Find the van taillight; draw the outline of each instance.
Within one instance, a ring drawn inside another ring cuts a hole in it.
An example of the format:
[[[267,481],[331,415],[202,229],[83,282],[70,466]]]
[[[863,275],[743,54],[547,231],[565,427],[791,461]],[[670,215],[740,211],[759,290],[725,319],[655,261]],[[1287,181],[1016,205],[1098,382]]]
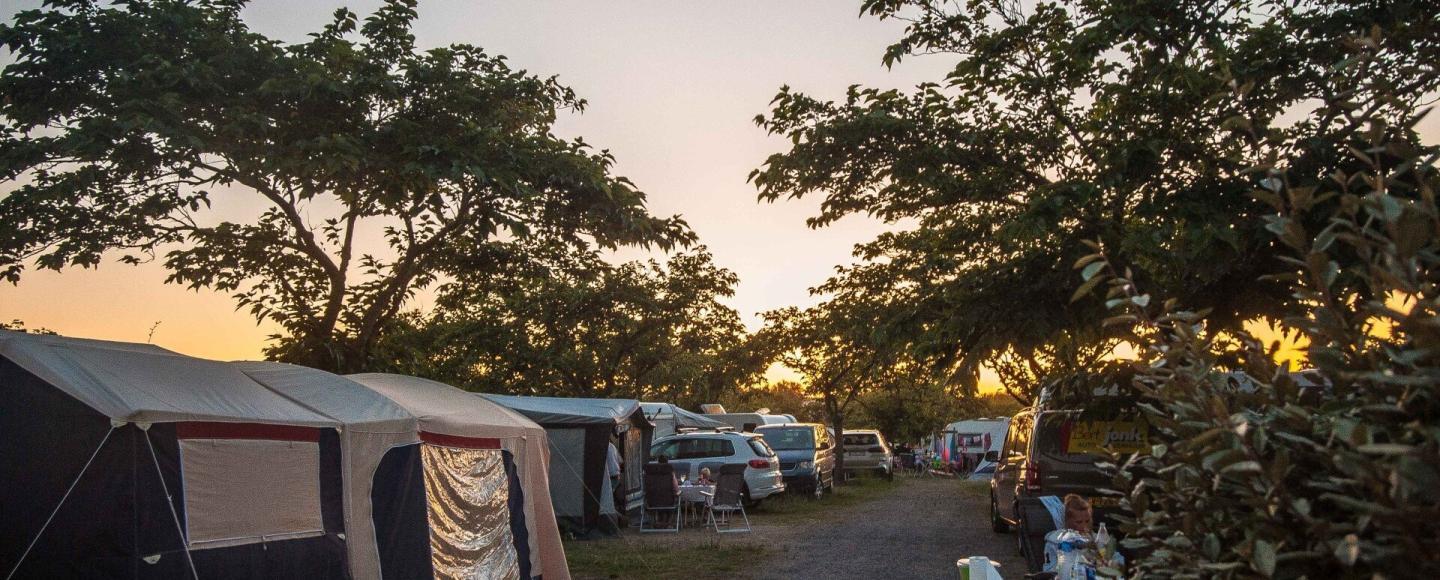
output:
[[[1026,462],[1024,472],[1025,485],[1028,491],[1034,492],[1039,490],[1041,486],[1040,470],[1037,462]]]
[[[753,459],[748,461],[749,467],[757,469],[765,469],[770,467],[770,462],[766,459]]]

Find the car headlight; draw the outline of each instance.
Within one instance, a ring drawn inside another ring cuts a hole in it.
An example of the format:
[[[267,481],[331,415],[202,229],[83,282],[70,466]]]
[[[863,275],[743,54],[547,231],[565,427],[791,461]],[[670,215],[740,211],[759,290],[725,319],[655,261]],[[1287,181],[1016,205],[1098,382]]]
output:
[[[811,461],[801,461],[797,463],[797,469],[810,469],[813,464]]]

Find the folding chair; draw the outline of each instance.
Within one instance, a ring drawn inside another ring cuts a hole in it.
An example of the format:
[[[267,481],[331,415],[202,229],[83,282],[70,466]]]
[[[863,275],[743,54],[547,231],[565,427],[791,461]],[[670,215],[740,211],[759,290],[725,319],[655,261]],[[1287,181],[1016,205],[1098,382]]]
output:
[[[711,527],[718,533],[750,532],[751,528],[743,504],[742,489],[745,483],[744,478],[746,464],[728,464],[720,467],[714,494],[705,494],[711,498],[707,508],[707,526]],[[743,529],[732,522],[732,514],[738,511],[744,523]]]
[[[644,500],[639,528],[641,532],[678,532],[681,524],[679,499],[675,489],[674,466],[667,463],[650,463],[643,466]],[[657,527],[647,527],[647,521],[653,513],[669,513],[673,521],[673,526]]]

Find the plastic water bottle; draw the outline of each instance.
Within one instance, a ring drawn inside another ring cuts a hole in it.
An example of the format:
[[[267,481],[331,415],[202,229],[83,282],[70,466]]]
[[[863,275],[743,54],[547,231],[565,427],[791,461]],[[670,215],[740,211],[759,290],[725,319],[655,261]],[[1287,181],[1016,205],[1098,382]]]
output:
[[[1095,548],[1102,561],[1109,559],[1110,551],[1110,544],[1111,538],[1106,528],[1106,523],[1099,523],[1099,528],[1095,536]]]
[[[1073,544],[1067,540],[1059,544],[1059,549],[1056,562],[1055,571],[1057,575],[1055,580],[1083,580],[1073,576],[1073,572],[1078,554],[1075,553]]]

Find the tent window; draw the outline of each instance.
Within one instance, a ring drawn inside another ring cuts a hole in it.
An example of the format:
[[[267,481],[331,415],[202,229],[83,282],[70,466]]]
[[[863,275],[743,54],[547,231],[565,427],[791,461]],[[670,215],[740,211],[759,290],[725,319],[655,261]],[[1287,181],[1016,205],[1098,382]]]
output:
[[[181,439],[180,444],[187,536],[192,550],[323,535],[320,489],[320,455],[318,442],[250,439]]]

